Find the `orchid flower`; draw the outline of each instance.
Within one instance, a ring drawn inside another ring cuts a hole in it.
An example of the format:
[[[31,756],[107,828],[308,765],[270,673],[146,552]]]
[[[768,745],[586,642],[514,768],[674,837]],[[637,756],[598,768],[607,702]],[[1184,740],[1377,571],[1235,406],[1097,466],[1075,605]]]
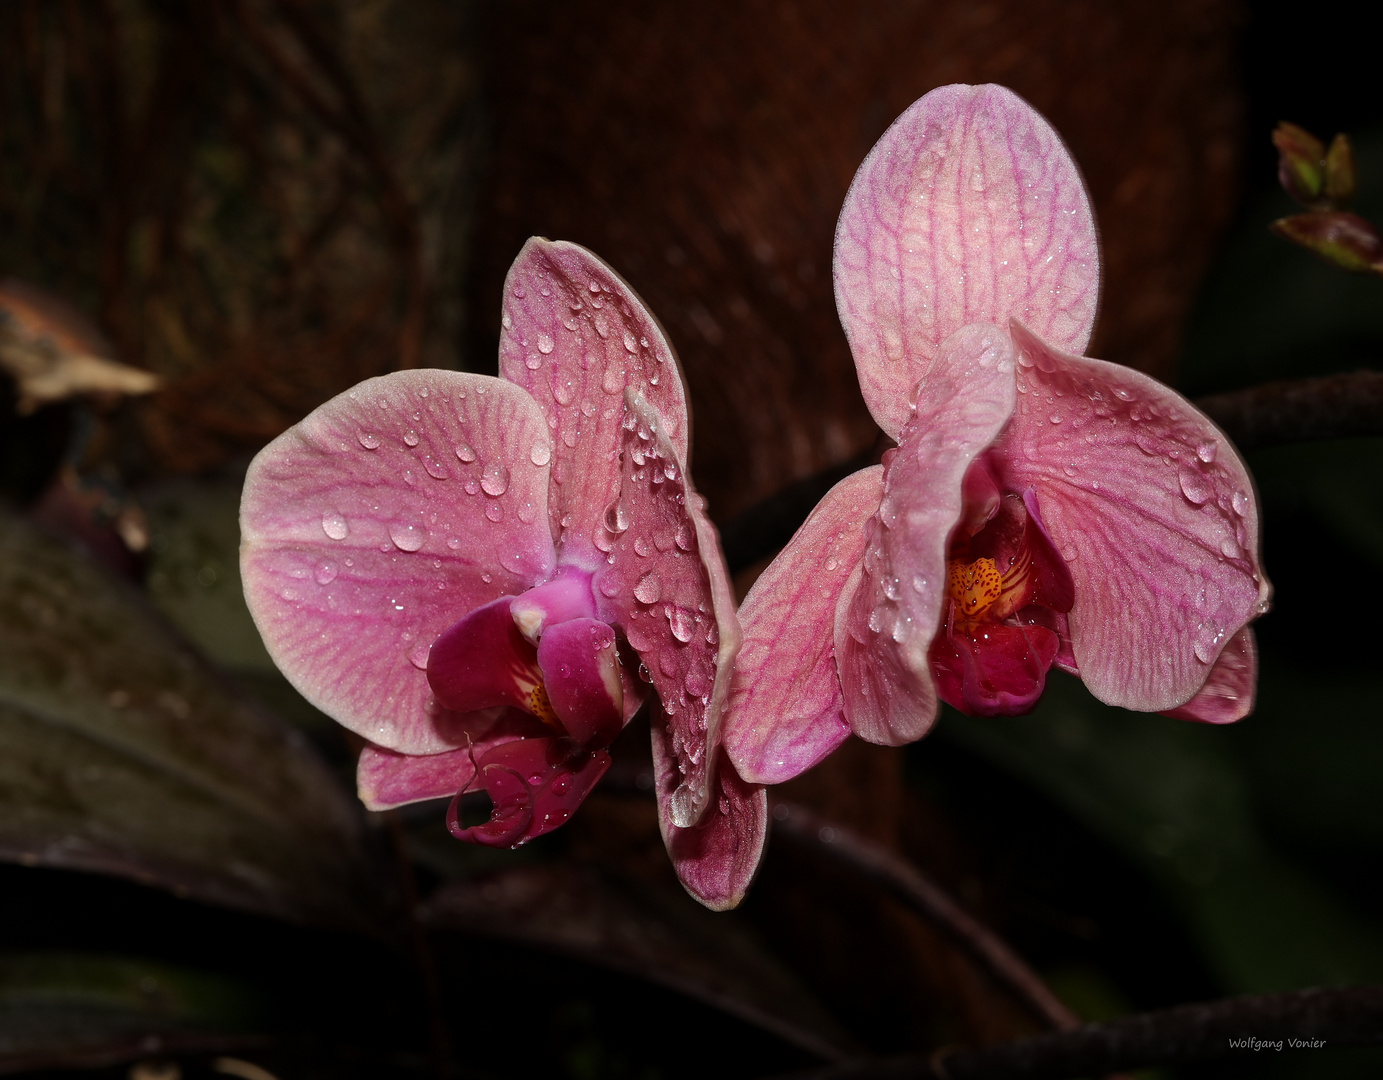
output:
[[[654,777],[664,839],[686,889],[713,909],[731,907],[740,900],[761,856],[767,818],[764,791],[742,781],[720,751],[722,714],[740,634],[719,540],[687,475],[689,424],[682,374],[658,324],[629,286],[583,247],[534,238],[522,250],[506,279],[499,378],[445,371],[406,371],[368,380],[325,404],[265,448],[249,468],[242,504],[242,571],[250,609],[275,662],[306,699],[367,740],[358,765],[359,796],[371,810],[450,795],[449,828],[463,841],[516,848],[566,821],[611,764],[608,747],[654,687],[661,703],[653,725]],[[460,797],[469,791],[485,791],[494,806],[488,821],[466,827],[459,819]]]
[[[1251,478],[1226,436],[1180,395],[1135,370],[1082,356],[1095,316],[1099,276],[1096,229],[1081,176],[1057,134],[1029,105],[1003,87],[954,85],[928,93],[897,120],[864,161],[847,195],[835,236],[835,293],[867,406],[897,447],[832,490],[753,587],[740,611],[745,634],[726,723],[726,747],[741,776],[758,783],[779,783],[819,761],[849,734],[896,746],[926,734],[942,699],[968,715],[1014,715],[1034,707],[1052,665],[1079,676],[1103,703],[1215,723],[1235,721],[1252,709],[1257,660],[1249,621],[1266,609],[1270,588],[1260,569],[1257,507]]]

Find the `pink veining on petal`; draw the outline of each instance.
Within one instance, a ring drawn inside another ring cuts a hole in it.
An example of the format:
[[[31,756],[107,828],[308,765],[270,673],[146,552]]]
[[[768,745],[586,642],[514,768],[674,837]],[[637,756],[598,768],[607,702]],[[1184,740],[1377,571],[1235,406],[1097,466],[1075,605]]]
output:
[[[855,734],[869,741],[897,745],[920,738],[934,721],[937,707],[928,652],[939,625],[946,593],[947,543],[963,512],[963,479],[970,466],[1000,432],[1014,408],[1014,356],[1009,336],[997,327],[981,324],[962,328],[941,344],[917,388],[915,413],[903,429],[899,447],[885,456],[884,494],[877,515],[871,520],[856,578],[841,595],[834,618],[834,643],[847,720]]]
[[[1170,717],[1214,724],[1233,723],[1252,713],[1255,704],[1257,684],[1257,656],[1255,635],[1251,627],[1246,626],[1233,637],[1220,654],[1205,683],[1193,698],[1184,705],[1164,713]]]
[[[1005,87],[952,85],[934,90],[915,103],[887,131],[859,168],[844,204],[836,231],[834,269],[837,304],[856,362],[863,395],[878,424],[895,439],[908,419],[908,395],[939,345],[960,327],[984,321],[1004,325],[1014,316],[1063,349],[1079,353],[1088,340],[1097,305],[1099,276],[1097,235],[1082,178],[1058,134],[1035,110]]]
[[[641,660],[662,702],[663,721],[654,723],[654,742],[666,738],[666,752],[677,762],[679,780],[674,789],[658,793],[671,804],[672,820],[682,828],[695,824],[709,809],[712,768],[732,667],[741,639],[728,575],[716,535],[672,445],[662,429],[660,415],[632,389],[626,393],[627,421],[622,431],[620,504],[628,513],[629,528],[613,537],[609,564],[595,578],[601,617],[619,627]]]
[[[877,466],[855,473],[836,485],[822,500],[782,552],[759,577],[739,610],[744,639],[735,667],[724,727],[723,744],[740,777],[755,783],[772,784],[794,777],[824,758],[848,736],[831,634],[822,631],[832,626],[839,598],[863,554],[866,522],[876,513],[883,495],[883,468]]]
[[[248,605],[275,662],[305,698],[344,725],[382,746],[410,753],[434,753],[454,746],[438,732],[428,711],[431,696],[424,674],[429,644],[461,614],[507,593],[517,593],[550,575],[556,558],[547,524],[548,458],[530,450],[552,444],[543,414],[524,391],[496,378],[422,369],[369,380],[328,402],[265,448],[250,466],[241,503],[242,571]]]
[[[588,552],[604,533],[605,513],[618,491],[619,467],[613,453],[619,444],[626,386],[639,392],[659,414],[679,461],[687,461],[689,433],[685,390],[677,360],[657,320],[629,285],[603,261],[579,245],[531,238],[511,267],[505,286],[499,369],[502,377],[529,391],[551,426],[554,445],[554,484],[550,506],[553,536],[573,552]]]
[[[727,910],[740,904],[761,862],[768,824],[766,788],[742,781],[729,761],[717,749],[709,806],[701,821],[688,829],[675,824],[669,800],[659,800],[660,830],[680,880],[691,895],[711,910]],[[663,742],[654,736],[655,783],[659,791],[674,789],[680,777],[677,760],[668,754]]]
[[[1017,323],[1010,328],[1019,351],[1018,400],[1012,423],[997,446],[1005,485],[1013,490],[1037,489],[1047,532],[1065,559],[1075,584],[1075,602],[1068,619],[1075,662],[1086,685],[1104,702],[1139,711],[1165,711],[1183,705],[1202,687],[1222,649],[1253,618],[1266,609],[1271,590],[1261,568],[1256,500],[1251,479],[1235,448],[1214,424],[1181,396],[1137,371],[1101,361],[1062,354]]]

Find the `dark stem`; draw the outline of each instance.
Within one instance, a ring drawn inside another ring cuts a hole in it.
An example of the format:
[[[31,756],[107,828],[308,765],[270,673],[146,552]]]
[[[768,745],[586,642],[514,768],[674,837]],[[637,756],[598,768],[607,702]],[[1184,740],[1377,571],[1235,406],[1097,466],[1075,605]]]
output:
[[[954,941],[1044,1024],[1059,1031],[1077,1029],[1080,1019],[1061,1002],[1030,967],[1003,940],[968,914],[940,887],[910,863],[883,846],[865,838],[797,804],[775,800],[772,813],[775,834],[790,837],[880,883]]]
[[[1271,382],[1253,388],[1199,398],[1195,403],[1226,432],[1242,451],[1286,443],[1348,437],[1383,435],[1383,372],[1361,371],[1314,378]]]
[[[1375,1045],[1383,1043],[1383,984],[1235,998],[1144,1013],[1105,1023],[1086,1024],[1074,1030],[973,1049],[942,1050],[928,1057],[912,1056],[828,1067],[795,1075],[794,1080],[1058,1080],[1122,1070],[1295,1049],[1310,1052],[1346,1045]]]

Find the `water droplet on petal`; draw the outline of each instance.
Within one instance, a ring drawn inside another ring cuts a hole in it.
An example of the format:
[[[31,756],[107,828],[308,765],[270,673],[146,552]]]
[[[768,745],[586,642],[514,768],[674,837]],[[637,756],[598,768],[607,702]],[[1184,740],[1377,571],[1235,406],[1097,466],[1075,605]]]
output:
[[[1227,558],[1239,558],[1242,554],[1242,549],[1235,539],[1227,537],[1222,541],[1220,547],[1221,553]]]
[[[539,352],[545,355],[552,353],[555,347],[555,342],[553,338],[545,333],[539,333],[536,344]]]
[[[422,547],[426,537],[426,530],[419,525],[408,523],[391,523],[388,531],[393,544],[402,551],[409,552],[417,551]]]
[[[1210,463],[1214,461],[1217,455],[1218,449],[1218,443],[1211,441],[1206,441],[1198,446],[1197,451],[1197,455],[1204,463]]]
[[[671,631],[675,639],[683,644],[690,641],[694,633],[694,622],[692,618],[683,608],[673,606],[668,609],[667,614]]]
[[[634,588],[634,597],[643,604],[652,604],[658,601],[661,595],[661,582],[655,573],[650,573],[643,576]]]
[[[632,354],[636,353],[638,348],[638,342],[634,334],[630,331],[626,330],[623,335],[623,343],[626,350]]]
[[[607,506],[604,516],[604,525],[607,531],[614,534],[621,534],[627,530],[629,525],[629,520],[627,512],[620,501],[616,500]]]
[[[833,556],[826,558],[824,564],[824,568],[829,572],[835,571],[839,565],[839,561]]]
[[[315,568],[314,577],[319,585],[326,586],[336,579],[338,575],[338,565],[330,559],[323,559],[318,562]]]
[[[1208,479],[1200,471],[1190,468],[1183,468],[1179,474],[1179,482],[1184,495],[1188,501],[1197,506],[1202,505],[1208,501],[1213,494],[1213,487]]]
[[[653,547],[647,536],[640,536],[635,538],[633,546],[637,556],[646,557],[652,553]]]
[[[485,516],[490,522],[497,522],[502,519],[503,513],[500,504],[496,503],[492,503],[486,507]]]
[[[549,446],[545,443],[535,443],[530,452],[530,459],[534,466],[540,467],[546,465],[550,461],[551,453]]]
[[[683,551],[692,551],[695,543],[695,528],[689,521],[683,520],[678,526],[675,537],[676,546]]]
[[[710,687],[705,674],[694,666],[685,676],[684,684],[688,695],[692,698],[698,698],[707,693]]]
[[[464,463],[470,463],[475,461],[477,456],[475,450],[467,444],[463,443],[455,448],[455,453],[457,458]]]
[[[403,435],[403,442],[410,447],[416,447],[420,441],[419,437],[415,431],[411,429]]]
[[[1232,497],[1231,503],[1233,511],[1240,517],[1245,517],[1250,506],[1250,500],[1247,494],[1242,491],[1236,491]]]
[[[373,450],[378,448],[381,441],[379,437],[374,433],[360,432],[358,435],[358,440],[361,446],[368,450]]]
[[[346,520],[342,514],[336,511],[325,511],[322,516],[321,522],[324,533],[333,540],[343,540],[348,536],[349,530]]]
[[[482,475],[481,488],[488,495],[497,497],[503,494],[507,490],[509,482],[509,470],[502,462],[494,461],[486,466]]]
[[[438,480],[444,480],[450,477],[450,471],[444,465],[428,455],[423,458],[424,466],[429,475]]]
[[[419,643],[409,652],[408,657],[411,664],[420,670],[426,671],[427,669],[431,643]]]

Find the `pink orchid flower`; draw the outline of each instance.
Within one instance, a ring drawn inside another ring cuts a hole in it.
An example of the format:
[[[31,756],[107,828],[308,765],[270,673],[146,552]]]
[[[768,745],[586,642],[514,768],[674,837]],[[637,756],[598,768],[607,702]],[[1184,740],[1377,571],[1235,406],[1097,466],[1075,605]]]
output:
[[[837,302],[870,413],[897,443],[880,465],[852,475],[831,491],[753,588],[740,611],[745,637],[732,690],[725,745],[741,776],[758,783],[779,783],[818,761],[850,734],[894,746],[919,738],[933,725],[940,699],[971,715],[1014,715],[1034,707],[1052,665],[1074,674],[1104,703],[1214,723],[1233,722],[1251,711],[1257,659],[1249,621],[1266,609],[1270,588],[1260,569],[1257,507],[1252,482],[1236,450],[1210,421],[1174,391],[1131,369],[1082,356],[1096,311],[1099,272],[1095,224],[1080,174],[1053,128],[1005,87],[954,85],[928,93],[899,118],[864,161],[846,198],[836,234],[834,269]]]
[[[686,474],[689,426],[682,374],[658,324],[629,286],[583,247],[534,238],[522,250],[506,281],[499,378],[444,371],[405,371],[369,380],[326,403],[263,450],[249,469],[242,504],[242,570],[249,607],[277,665],[308,700],[369,742],[358,760],[359,796],[373,810],[451,795],[448,825],[457,838],[491,846],[517,847],[565,822],[611,764],[607,748],[641,705],[651,682],[661,702],[653,727],[655,782],[664,839],[687,890],[711,908],[733,907],[742,896],[762,853],[766,821],[765,792],[741,781],[720,750],[722,713],[740,633],[719,541]],[[487,822],[463,827],[458,802],[467,791],[486,791],[494,806]]]

